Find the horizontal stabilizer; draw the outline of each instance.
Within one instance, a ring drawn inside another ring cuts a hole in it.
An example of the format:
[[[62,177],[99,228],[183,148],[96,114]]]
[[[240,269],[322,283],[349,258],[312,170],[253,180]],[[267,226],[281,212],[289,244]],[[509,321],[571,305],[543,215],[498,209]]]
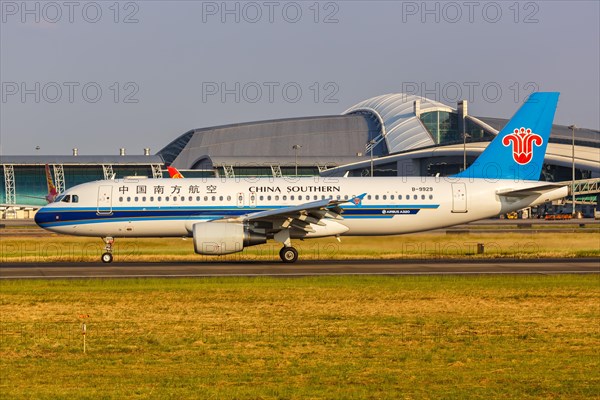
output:
[[[497,191],[496,194],[500,196],[510,197],[514,197],[523,198],[535,195],[539,195],[545,192],[552,191],[563,187],[566,185],[547,184],[529,188],[521,189],[515,189],[517,190],[510,189]]]

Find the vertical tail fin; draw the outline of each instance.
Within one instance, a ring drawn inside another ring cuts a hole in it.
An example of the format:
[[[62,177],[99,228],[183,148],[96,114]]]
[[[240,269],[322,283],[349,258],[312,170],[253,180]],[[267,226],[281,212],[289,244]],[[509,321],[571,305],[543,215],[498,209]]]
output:
[[[465,170],[454,176],[464,178],[510,179],[517,180],[539,180],[559,96],[559,92],[538,92],[532,94],[472,165]]]
[[[171,179],[180,179],[185,177],[174,167],[169,166],[167,169]]]
[[[46,164],[45,167],[46,178],[47,182],[48,194],[46,195],[46,199],[48,203],[53,203],[58,193],[54,184],[50,170],[50,168],[48,164]]]

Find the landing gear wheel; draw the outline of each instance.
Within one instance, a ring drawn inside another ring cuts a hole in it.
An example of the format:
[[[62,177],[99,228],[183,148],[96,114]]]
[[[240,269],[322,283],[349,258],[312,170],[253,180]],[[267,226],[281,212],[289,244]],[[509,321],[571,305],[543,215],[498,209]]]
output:
[[[105,263],[111,263],[113,261],[113,257],[112,254],[107,252],[108,253],[104,253],[101,257],[102,262]]]
[[[297,261],[298,257],[298,253],[296,249],[292,247],[283,247],[280,251],[279,255],[280,255],[281,260],[285,263],[293,263]]]
[[[105,249],[106,253],[102,254],[101,259],[103,263],[110,263],[113,261],[112,250],[113,250],[114,238],[112,237],[106,237],[102,238],[105,243]]]

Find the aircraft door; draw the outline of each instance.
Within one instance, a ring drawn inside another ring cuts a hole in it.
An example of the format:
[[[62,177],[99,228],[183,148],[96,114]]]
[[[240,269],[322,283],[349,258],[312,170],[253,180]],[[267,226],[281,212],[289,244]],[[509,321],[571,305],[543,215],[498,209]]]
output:
[[[237,196],[237,207],[239,208],[243,208],[244,206],[244,194],[242,193],[238,193]]]
[[[463,183],[452,183],[452,213],[466,213],[467,211],[466,185]]]
[[[97,214],[102,215],[108,215],[112,214],[112,193],[113,187],[109,185],[103,185],[98,188],[97,209]]]

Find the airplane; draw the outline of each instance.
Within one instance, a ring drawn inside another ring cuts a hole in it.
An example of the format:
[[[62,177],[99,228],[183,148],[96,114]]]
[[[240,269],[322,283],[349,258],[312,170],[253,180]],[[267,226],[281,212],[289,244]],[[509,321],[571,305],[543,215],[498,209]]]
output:
[[[299,258],[291,240],[327,237],[381,235],[394,235],[432,230],[492,217],[565,197],[569,187],[538,181],[542,166],[559,97],[557,92],[538,92],[531,95],[473,164],[463,171],[451,177],[345,177],[338,178],[301,177],[234,179],[208,178],[103,180],[74,186],[37,212],[35,220],[40,227],[58,233],[102,238],[106,246],[101,261],[111,263],[114,239],[126,237],[193,237],[195,253],[205,255],[223,255],[242,251],[246,247],[262,244],[271,239],[283,244],[279,255],[283,263],[293,263]]]
[[[58,194],[56,187],[54,184],[52,176],[50,169],[49,164],[45,164],[45,172],[48,192],[45,197],[36,196],[22,195],[22,197],[45,200],[47,204],[54,202]],[[4,209],[17,208],[37,208],[41,206],[38,204],[0,204],[0,208]]]
[[[184,177],[175,167],[169,166],[167,169],[171,179],[183,179]]]

